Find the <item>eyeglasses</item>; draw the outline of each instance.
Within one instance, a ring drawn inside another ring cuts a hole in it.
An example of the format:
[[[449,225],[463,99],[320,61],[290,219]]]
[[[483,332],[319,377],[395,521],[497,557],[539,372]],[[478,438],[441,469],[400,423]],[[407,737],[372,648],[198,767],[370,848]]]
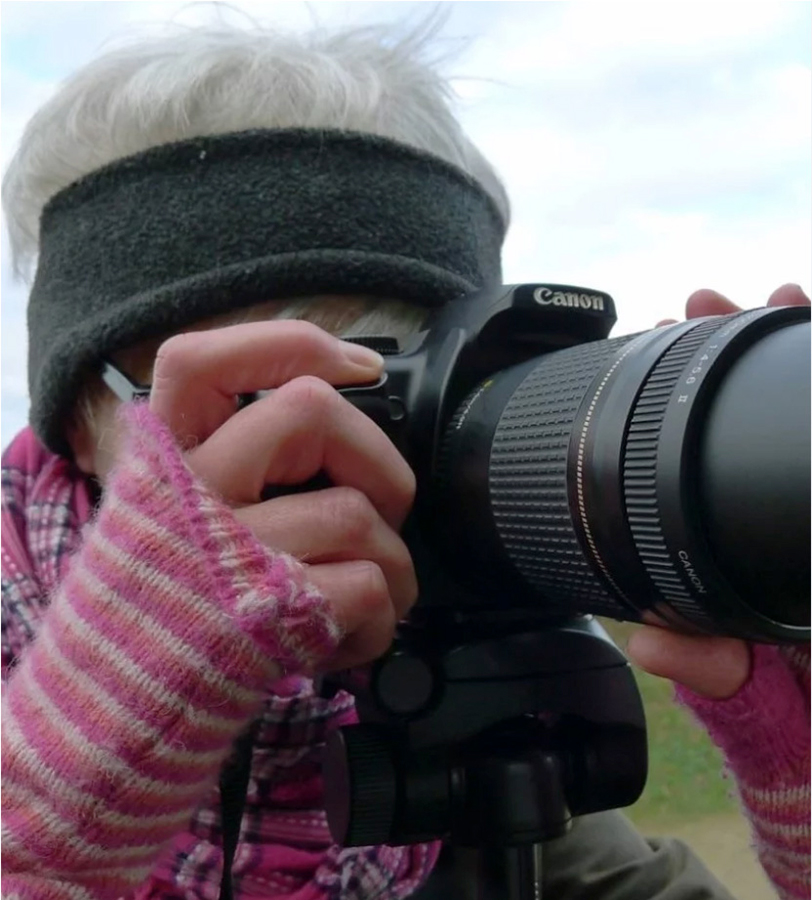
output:
[[[130,402],[136,400],[148,400],[152,389],[151,385],[145,385],[134,382],[112,363],[108,360],[102,360],[101,376],[103,381],[122,402]],[[236,397],[239,410],[243,408],[263,394],[264,392],[240,394]]]
[[[121,401],[126,402],[142,399],[148,399],[151,392],[151,386],[133,382],[113,364],[107,360],[102,360],[101,376],[104,382]]]

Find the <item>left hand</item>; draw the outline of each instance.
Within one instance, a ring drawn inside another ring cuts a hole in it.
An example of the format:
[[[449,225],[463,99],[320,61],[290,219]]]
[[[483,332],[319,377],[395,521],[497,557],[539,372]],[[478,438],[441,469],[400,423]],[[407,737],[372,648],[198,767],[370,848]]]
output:
[[[711,699],[727,699],[737,693],[748,680],[751,668],[750,648],[746,642],[734,638],[685,634],[672,631],[660,624],[646,624],[633,634],[626,649],[632,662],[645,671],[678,682],[698,694]],[[686,319],[739,312],[741,308],[718,292],[705,289],[694,292],[688,299],[686,306]],[[767,302],[768,307],[810,305],[810,300],[798,285],[786,284],[774,291]],[[664,320],[658,325],[673,324],[677,320]]]

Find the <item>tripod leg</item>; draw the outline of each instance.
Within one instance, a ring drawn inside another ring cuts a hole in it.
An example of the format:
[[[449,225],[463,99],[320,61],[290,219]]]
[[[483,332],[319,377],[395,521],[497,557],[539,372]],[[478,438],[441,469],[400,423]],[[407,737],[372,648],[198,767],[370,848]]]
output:
[[[511,847],[494,847],[478,848],[454,847],[456,896],[453,900],[541,900],[542,880],[542,844],[534,844]]]

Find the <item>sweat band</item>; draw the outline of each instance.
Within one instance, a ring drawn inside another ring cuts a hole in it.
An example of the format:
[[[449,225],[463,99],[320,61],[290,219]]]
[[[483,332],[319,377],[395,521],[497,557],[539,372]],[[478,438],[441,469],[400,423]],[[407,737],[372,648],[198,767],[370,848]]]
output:
[[[94,171],[56,194],[42,211],[38,267],[28,307],[30,416],[35,432],[53,452],[71,455],[63,433],[83,381],[105,355],[149,338],[172,333],[208,317],[276,298],[340,293],[382,296],[433,306],[501,279],[500,250],[506,227],[492,199],[476,181],[443,160],[389,139],[360,133],[303,129],[282,129],[209,136],[153,148]]]

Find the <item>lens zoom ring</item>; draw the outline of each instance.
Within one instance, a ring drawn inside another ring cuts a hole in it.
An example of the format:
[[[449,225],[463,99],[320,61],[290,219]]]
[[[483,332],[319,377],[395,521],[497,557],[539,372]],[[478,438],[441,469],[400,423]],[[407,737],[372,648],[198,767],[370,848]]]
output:
[[[617,603],[607,592],[595,574],[578,540],[569,510],[567,483],[567,456],[575,417],[592,380],[607,358],[614,356],[625,341],[589,343],[547,356],[533,370],[516,390],[503,412],[494,436],[489,471],[489,484],[492,512],[504,548],[523,577],[552,601],[559,599],[563,609],[570,612],[580,600],[595,614],[617,615]]]
[[[704,614],[693,598],[693,594],[686,586],[680,571],[674,564],[663,535],[656,486],[657,455],[661,429],[667,407],[676,386],[691,359],[709,336],[720,327],[717,319],[701,324],[678,340],[661,358],[649,376],[638,398],[630,423],[625,446],[623,479],[627,517],[637,550],[649,576],[670,606],[692,621],[713,625],[712,620]]]

